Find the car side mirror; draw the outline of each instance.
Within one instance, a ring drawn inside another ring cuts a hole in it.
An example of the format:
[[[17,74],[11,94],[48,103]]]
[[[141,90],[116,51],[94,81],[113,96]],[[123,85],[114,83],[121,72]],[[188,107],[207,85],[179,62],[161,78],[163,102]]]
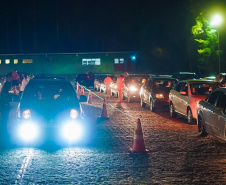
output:
[[[180,94],[183,95],[187,95],[186,91],[181,91]]]
[[[79,103],[80,102],[87,102],[87,98],[86,95],[80,95]]]

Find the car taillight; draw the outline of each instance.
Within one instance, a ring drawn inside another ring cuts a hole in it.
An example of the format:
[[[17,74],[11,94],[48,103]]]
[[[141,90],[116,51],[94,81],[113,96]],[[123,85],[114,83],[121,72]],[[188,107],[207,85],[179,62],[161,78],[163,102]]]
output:
[[[164,95],[162,94],[156,94],[156,98],[164,98]]]

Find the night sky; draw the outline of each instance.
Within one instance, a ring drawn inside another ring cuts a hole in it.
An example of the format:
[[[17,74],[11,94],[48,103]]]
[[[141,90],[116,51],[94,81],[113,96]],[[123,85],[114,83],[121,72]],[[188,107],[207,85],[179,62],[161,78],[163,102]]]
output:
[[[197,58],[196,49],[191,43],[192,38],[191,33],[191,28],[195,23],[195,17],[197,17],[200,11],[216,4],[219,1],[201,0],[120,0],[28,0],[5,0],[0,2],[0,54],[13,53],[53,53],[58,52],[62,53],[77,52],[99,52],[138,51],[140,57],[137,59],[140,63],[141,69],[147,66],[149,72],[169,73],[177,71],[189,71],[190,67],[193,72],[197,70],[195,63]],[[224,42],[226,33],[221,35],[222,42],[222,47],[226,48]]]

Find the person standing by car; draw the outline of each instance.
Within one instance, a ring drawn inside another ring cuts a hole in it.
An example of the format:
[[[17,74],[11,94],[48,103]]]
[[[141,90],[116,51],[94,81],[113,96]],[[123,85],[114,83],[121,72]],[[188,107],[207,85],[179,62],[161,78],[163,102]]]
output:
[[[124,77],[125,76],[122,75],[118,76],[116,84],[117,84],[118,92],[118,97],[120,102],[123,102],[122,98],[121,100],[122,89],[124,86]]]
[[[107,75],[107,76],[104,80],[105,85],[106,83],[106,87],[107,95],[110,91],[110,85],[112,81],[113,81],[109,75]]]
[[[11,76],[12,86],[18,86],[19,85],[19,81],[20,77],[19,74],[18,74],[16,69],[12,72]]]

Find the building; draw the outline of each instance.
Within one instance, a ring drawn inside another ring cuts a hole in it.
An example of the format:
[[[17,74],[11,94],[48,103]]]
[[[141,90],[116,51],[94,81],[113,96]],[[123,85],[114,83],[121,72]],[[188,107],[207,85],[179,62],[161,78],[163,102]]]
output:
[[[107,73],[112,74],[124,72],[135,72],[136,66],[136,52],[98,52],[94,53],[52,53],[30,54],[0,54],[0,72],[2,76],[16,69],[20,72],[24,72],[34,74],[34,75],[39,74],[76,74],[85,73],[87,70],[93,73]]]

